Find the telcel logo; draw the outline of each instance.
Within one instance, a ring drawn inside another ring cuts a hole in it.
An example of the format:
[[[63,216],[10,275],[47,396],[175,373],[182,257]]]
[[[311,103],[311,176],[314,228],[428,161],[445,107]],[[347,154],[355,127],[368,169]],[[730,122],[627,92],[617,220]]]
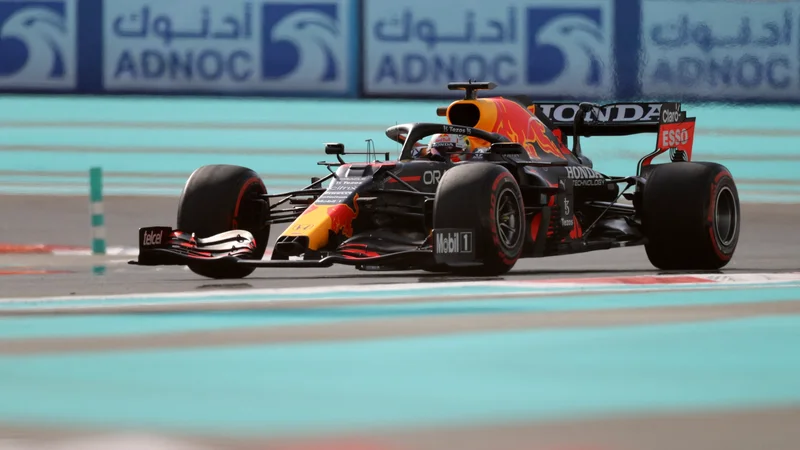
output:
[[[145,231],[143,238],[143,245],[146,246],[161,245],[162,241],[162,233],[160,232],[150,231],[152,232]]]

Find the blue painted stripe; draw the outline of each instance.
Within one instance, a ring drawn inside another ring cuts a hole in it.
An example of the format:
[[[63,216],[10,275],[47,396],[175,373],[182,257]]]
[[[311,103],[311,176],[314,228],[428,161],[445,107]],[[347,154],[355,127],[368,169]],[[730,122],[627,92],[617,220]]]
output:
[[[160,154],[139,154],[131,153],[109,154],[94,154],[90,153],[80,154],[56,152],[35,152],[15,153],[13,157],[5,159],[15,171],[52,171],[56,169],[73,172],[82,171],[93,165],[102,166],[106,172],[174,173],[179,172],[190,173],[198,167],[207,164],[234,164],[252,168],[258,172],[265,172],[284,174],[327,174],[326,168],[317,166],[316,162],[328,159],[321,150],[319,155],[311,154],[294,155],[289,153],[244,155],[228,154],[189,154],[170,158]],[[359,156],[347,159],[353,162],[363,162],[365,158]]]
[[[194,148],[213,148],[256,150],[262,150],[266,148],[289,150],[295,149],[312,150],[317,149],[319,157],[324,155],[324,142],[330,142],[333,134],[336,140],[357,151],[366,151],[365,139],[373,138],[379,148],[390,147],[394,148],[396,144],[384,136],[384,127],[377,127],[371,132],[338,131],[334,133],[329,131],[297,130],[179,130],[99,129],[92,132],[82,129],[52,127],[45,133],[37,132],[27,129],[5,129],[0,145],[69,146],[97,147],[107,151],[114,151],[114,147],[164,147],[173,148],[178,152],[191,154]]]
[[[90,121],[147,121],[168,122],[263,123],[345,124],[360,123],[388,127],[399,121],[439,121],[434,109],[442,102],[364,100],[304,99],[224,99],[172,97],[167,101],[160,97],[141,96],[120,98],[66,97],[59,96],[45,97],[8,96],[3,99],[4,108],[0,112],[0,121],[10,122],[25,121],[30,122],[53,121],[69,122]]]
[[[0,186],[0,194],[15,195],[85,195],[86,191],[85,187],[81,186],[46,186],[10,185],[8,186]],[[116,187],[110,186],[105,188],[104,196],[128,196],[132,195],[143,196],[163,196],[174,197],[179,195],[183,186],[165,187],[154,187],[146,186],[124,186]],[[281,191],[286,191],[305,186],[302,182],[295,185],[291,185],[269,186],[270,192],[277,193]]]
[[[286,122],[317,124],[340,123],[363,123],[384,126],[389,122],[402,121],[404,116],[413,116],[413,120],[441,120],[435,114],[436,107],[448,104],[447,101],[388,100],[282,99],[244,98],[240,99],[172,97],[168,101],[156,96],[143,96],[119,98],[110,97],[26,96],[7,95],[3,100],[6,107],[0,112],[0,121],[64,121],[118,121],[149,120],[167,122],[187,122],[210,121],[219,123]],[[800,110],[789,106],[717,105],[684,103],[682,108],[697,117],[698,135],[703,129],[718,128],[731,128],[777,129],[795,131],[800,120]]]

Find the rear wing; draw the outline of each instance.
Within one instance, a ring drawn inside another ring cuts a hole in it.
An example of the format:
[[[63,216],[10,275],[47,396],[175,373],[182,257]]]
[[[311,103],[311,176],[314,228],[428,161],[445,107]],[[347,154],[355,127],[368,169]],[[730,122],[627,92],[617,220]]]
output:
[[[604,136],[622,136],[646,133],[657,133],[656,149],[640,161],[640,167],[649,165],[654,157],[669,150],[671,161],[691,161],[695,123],[695,117],[687,117],[686,111],[682,111],[680,102],[615,103],[603,105],[564,102],[556,103],[536,103],[525,97],[516,97],[515,100],[523,104],[548,126],[558,134],[562,140],[569,136],[577,137]]]
[[[584,113],[583,122],[579,127],[580,134],[586,136],[611,136],[626,135],[658,131],[661,103],[635,103],[614,103],[592,108]],[[567,103],[553,104],[539,103],[534,105],[535,112],[539,112],[550,120],[555,128],[561,129],[562,133],[569,135],[573,135],[576,116],[581,109],[581,105],[576,103]]]
[[[657,133],[661,122],[661,112],[663,104],[676,105],[680,113],[680,103],[665,103],[659,102],[637,103],[616,103],[601,105],[586,103],[563,102],[549,103],[537,103],[524,96],[512,98],[534,112],[536,116],[555,129],[560,130],[562,134],[570,136],[574,134],[575,120],[579,111],[583,111],[583,120],[579,122],[579,134],[583,136],[619,136],[644,133]],[[685,120],[685,111],[682,116]]]

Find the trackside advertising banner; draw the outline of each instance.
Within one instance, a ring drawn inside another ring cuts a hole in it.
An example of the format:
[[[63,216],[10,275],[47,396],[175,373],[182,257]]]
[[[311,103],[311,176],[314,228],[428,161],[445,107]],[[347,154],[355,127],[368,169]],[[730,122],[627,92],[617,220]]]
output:
[[[643,0],[641,39],[642,53],[641,88],[643,96],[679,99],[686,95],[697,98],[734,100],[756,99],[775,100],[800,99],[800,3],[792,1],[755,1],[739,0],[717,1],[679,1]]]
[[[272,91],[347,93],[353,75],[351,65],[355,37],[351,31],[354,27],[354,1],[340,0],[293,1],[205,0],[105,0],[103,11],[103,85],[108,91],[145,89],[149,90]]]
[[[595,98],[612,96],[615,88],[613,43],[614,17],[614,2],[602,0],[527,0],[408,0],[393,2],[382,0],[363,0],[363,44],[362,81],[366,95],[441,95],[448,82],[472,79],[495,81],[499,86],[495,93],[523,93],[537,95],[565,94]]]
[[[450,81],[485,80],[499,84],[495,94],[524,94],[537,99],[627,102],[643,100],[800,103],[800,0],[218,0],[0,0],[0,92],[109,94],[253,95],[268,97],[453,97],[460,94],[445,90]]]

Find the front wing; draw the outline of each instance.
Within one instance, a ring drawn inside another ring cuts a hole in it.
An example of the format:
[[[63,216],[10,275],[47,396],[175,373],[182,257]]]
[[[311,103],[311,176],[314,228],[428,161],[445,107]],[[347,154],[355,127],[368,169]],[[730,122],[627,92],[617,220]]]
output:
[[[431,245],[413,249],[363,257],[335,253],[315,259],[303,259],[265,260],[256,258],[256,241],[252,234],[245,230],[233,230],[204,238],[196,238],[195,234],[160,226],[139,229],[139,252],[137,260],[129,261],[130,264],[143,266],[188,265],[213,265],[217,266],[236,265],[255,267],[328,267],[338,264],[367,268],[418,266],[438,264],[457,265],[461,266],[478,264],[472,244],[472,230],[434,230],[431,236]],[[464,246],[454,245],[454,235],[456,241],[461,242],[467,234],[470,238],[465,251],[459,250]]]

